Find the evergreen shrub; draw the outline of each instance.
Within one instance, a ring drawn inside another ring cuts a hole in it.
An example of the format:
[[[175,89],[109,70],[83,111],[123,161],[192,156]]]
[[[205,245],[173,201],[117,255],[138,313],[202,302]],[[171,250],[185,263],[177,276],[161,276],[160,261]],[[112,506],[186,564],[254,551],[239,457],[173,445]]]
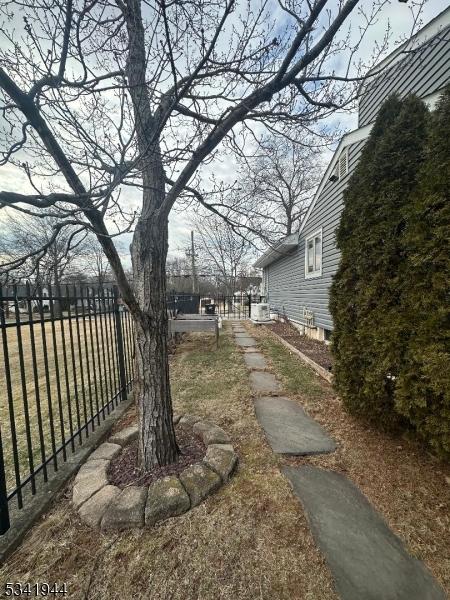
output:
[[[336,388],[349,411],[377,423],[385,428],[412,427],[429,443],[442,453],[450,454],[450,418],[449,309],[450,239],[449,220],[450,92],[446,91],[435,113],[430,115],[424,104],[414,95],[402,101],[392,95],[382,106],[344,194],[344,207],[336,236],[341,255],[341,262],[331,287],[330,308],[334,322],[332,349],[335,358],[334,377]]]

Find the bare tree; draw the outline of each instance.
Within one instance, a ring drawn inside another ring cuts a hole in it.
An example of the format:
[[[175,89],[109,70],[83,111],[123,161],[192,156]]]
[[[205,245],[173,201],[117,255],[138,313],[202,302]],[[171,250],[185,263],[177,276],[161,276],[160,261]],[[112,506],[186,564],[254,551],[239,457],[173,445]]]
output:
[[[238,283],[243,274],[247,271],[250,257],[254,246],[244,235],[238,235],[226,221],[217,215],[201,213],[195,220],[195,225],[198,240],[196,248],[202,266],[206,271],[211,273],[211,277],[215,280],[217,290],[229,296],[234,295]]]
[[[186,256],[169,256],[166,263],[166,273],[168,290],[172,292],[192,294],[193,290],[192,263],[191,257],[187,253],[186,248]],[[216,283],[214,275],[211,271],[208,266],[201,261],[201,256],[196,252],[196,259],[197,281],[198,288],[196,292],[204,296],[216,293]],[[189,245],[189,252],[192,250]]]
[[[174,291],[180,293],[187,293],[192,292],[193,283],[192,282],[192,276],[191,261],[186,257],[175,256],[167,259],[166,264],[166,268],[167,286],[170,291]]]
[[[318,137],[304,135],[301,141],[277,135],[272,135],[262,139],[254,156],[246,159],[240,173],[242,205],[246,206],[255,231],[260,230],[263,237],[274,242],[298,229],[321,177],[323,168],[321,157],[326,141]]]
[[[106,282],[110,282],[114,279],[109,262],[104,253],[102,247],[99,243],[97,238],[90,233],[84,246],[84,254],[85,272],[92,281],[96,283],[99,287],[103,287]]]
[[[364,34],[386,4],[385,0],[332,2],[325,0],[240,3],[236,0],[187,1],[153,0],[5,0],[0,7],[4,18],[0,30],[4,43],[0,53],[3,127],[0,133],[3,164],[9,163],[22,170],[29,183],[29,193],[0,191],[0,207],[8,206],[24,213],[58,216],[53,236],[69,226],[95,233],[107,257],[124,300],[134,320],[136,336],[136,376],[134,384],[140,423],[139,453],[141,466],[147,469],[175,461],[179,453],[173,425],[168,363],[165,265],[168,246],[168,216],[177,200],[196,201],[221,214],[214,187],[202,191],[200,180],[218,157],[245,151],[245,138],[263,128],[288,132],[297,127],[309,127],[320,118],[352,102],[361,73],[353,68],[356,53]],[[134,226],[132,247],[133,281],[129,281],[112,238]],[[357,6],[363,26],[355,33],[336,35]],[[140,206],[137,210],[126,198],[140,193]],[[24,29],[10,25],[24,14]],[[4,268],[16,267],[21,259],[5,264]]]
[[[56,236],[54,234],[55,228],[59,223],[59,218],[47,216],[40,218],[12,213],[2,222],[2,234],[0,242],[0,254],[6,260],[18,262],[17,270],[9,272],[17,280],[30,280],[38,284],[50,283],[58,287],[65,275],[69,273],[83,257],[87,249],[86,240],[86,232],[82,231],[75,234],[72,226],[59,230]],[[40,252],[43,247],[47,247],[45,253]],[[22,259],[28,254],[28,258],[24,263]]]

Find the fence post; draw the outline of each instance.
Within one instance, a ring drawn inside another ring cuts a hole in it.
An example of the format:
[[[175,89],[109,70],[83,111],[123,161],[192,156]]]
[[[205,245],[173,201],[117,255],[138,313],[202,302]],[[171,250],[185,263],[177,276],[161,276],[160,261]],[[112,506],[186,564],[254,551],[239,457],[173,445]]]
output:
[[[117,286],[113,286],[114,313],[114,317],[116,332],[119,374],[120,396],[122,402],[127,399],[127,385],[125,368],[124,357],[124,348],[122,326],[121,317],[118,300],[118,290]]]
[[[4,534],[10,527],[9,511],[7,495],[6,484],[6,477],[4,465],[3,450],[2,443],[1,428],[0,430],[0,535]]]
[[[252,295],[250,294],[249,293],[247,297],[248,299],[248,304],[249,308],[248,313],[250,319],[251,317],[251,305]]]

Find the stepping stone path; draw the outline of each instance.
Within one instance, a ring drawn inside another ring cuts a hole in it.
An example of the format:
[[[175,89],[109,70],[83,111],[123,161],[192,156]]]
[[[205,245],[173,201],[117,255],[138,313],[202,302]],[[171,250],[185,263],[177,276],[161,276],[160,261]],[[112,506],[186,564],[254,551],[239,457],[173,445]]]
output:
[[[283,471],[307,513],[314,538],[323,553],[334,578],[338,593],[343,600],[445,600],[445,593],[422,563],[409,555],[398,537],[393,533],[357,487],[341,474],[309,466],[296,467],[285,467]],[[232,324],[235,341],[243,352],[244,360],[250,371],[250,384],[255,396],[255,412],[274,452],[290,455],[308,455],[333,452],[336,448],[336,444],[319,424],[313,419],[295,402],[286,397],[280,395],[282,387],[273,374],[260,370],[268,367],[263,356],[259,351],[256,340],[245,331],[245,336],[240,335],[243,326]]]
[[[322,551],[333,574],[338,593],[345,600],[444,600],[446,595],[422,563],[408,554],[399,538],[395,535],[357,487],[341,474],[309,466],[298,467],[287,467],[282,470],[290,481],[297,496],[306,510],[314,538]]]
[[[284,397],[263,397],[255,400],[256,415],[265,432],[273,451],[277,453],[292,455],[310,455],[333,452],[336,448],[336,444],[316,421],[307,415],[303,409],[295,402]]]
[[[256,370],[260,369],[262,370],[267,368],[267,363],[263,355],[259,353],[255,352],[256,353],[244,353],[244,360],[247,366],[251,369]]]
[[[264,394],[269,394],[273,393],[276,394],[281,391],[281,386],[274,375],[271,373],[260,371],[251,371],[250,376],[250,383],[252,388],[255,393],[259,395]]]
[[[245,347],[254,347],[257,345],[256,340],[250,337],[239,337],[241,338],[236,338],[236,342],[238,346]]]

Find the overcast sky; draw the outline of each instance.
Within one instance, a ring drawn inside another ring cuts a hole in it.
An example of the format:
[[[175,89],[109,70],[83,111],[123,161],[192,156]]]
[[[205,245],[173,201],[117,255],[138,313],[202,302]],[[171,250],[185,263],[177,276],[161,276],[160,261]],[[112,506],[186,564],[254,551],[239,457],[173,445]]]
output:
[[[407,4],[393,0],[389,6],[385,7],[377,23],[371,29],[366,36],[363,47],[360,49],[359,58],[363,60],[368,60],[372,53],[377,40],[382,40],[389,22],[392,30],[392,35],[389,51],[393,51],[399,42],[410,36],[413,25],[411,14]],[[190,222],[191,215],[189,211],[180,212],[173,211],[170,218],[170,231],[169,236],[170,254],[179,254],[182,249],[188,246],[190,233]],[[27,183],[12,166],[7,165],[0,168],[0,189],[12,190],[21,192],[26,191]],[[357,111],[350,113],[335,115],[327,121],[329,126],[349,131],[357,127]],[[446,0],[428,0],[425,4],[422,14],[422,25],[426,24],[445,8]],[[222,161],[214,161],[214,174],[220,178],[232,177],[235,172],[235,166],[229,157],[225,157]],[[355,10],[347,21],[345,31],[350,24],[355,35],[362,23],[361,16]],[[131,239],[131,234],[122,236],[121,249],[123,254],[127,255],[127,248]],[[128,202],[139,205],[139,197],[128,197]],[[207,178],[209,172],[205,169],[205,177]],[[129,261],[126,257],[125,262],[128,267]],[[364,3],[372,1],[364,0]],[[332,154],[328,153],[327,158]]]

